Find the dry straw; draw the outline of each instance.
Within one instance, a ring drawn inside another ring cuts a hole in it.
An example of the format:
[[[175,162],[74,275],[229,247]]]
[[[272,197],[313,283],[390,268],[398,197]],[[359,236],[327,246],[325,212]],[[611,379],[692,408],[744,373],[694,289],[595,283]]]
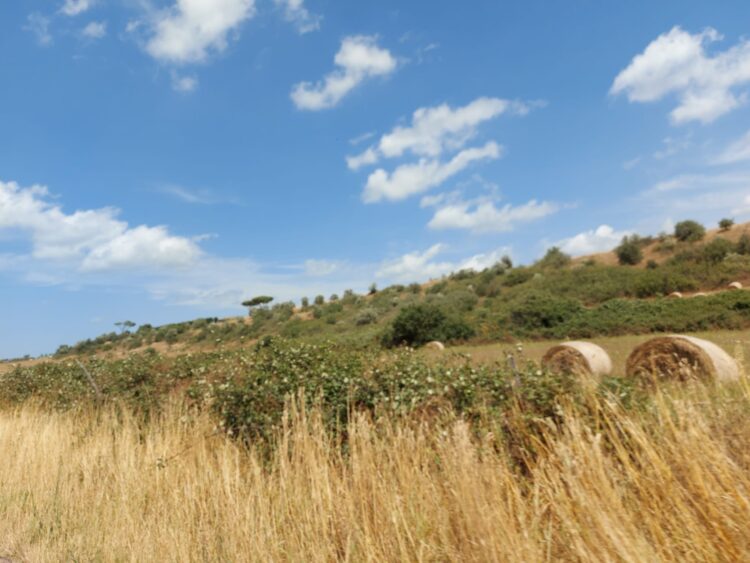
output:
[[[612,370],[612,362],[606,351],[598,345],[589,342],[571,341],[557,345],[546,352],[542,359],[542,366],[553,373],[568,374],[599,377],[611,374]]]
[[[626,372],[629,377],[654,380],[665,379],[688,380],[696,378],[725,381],[731,381],[739,379],[739,368],[736,361],[716,344],[699,338],[681,335],[672,335],[651,339],[634,349],[628,358],[626,364]]]

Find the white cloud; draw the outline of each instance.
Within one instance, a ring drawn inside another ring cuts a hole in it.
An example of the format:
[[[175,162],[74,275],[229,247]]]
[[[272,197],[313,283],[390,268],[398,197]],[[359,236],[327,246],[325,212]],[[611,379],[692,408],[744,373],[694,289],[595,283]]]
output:
[[[730,164],[750,160],[750,130],[745,135],[729,145],[713,162],[716,164]]]
[[[428,190],[441,184],[448,179],[463,170],[475,161],[498,159],[502,154],[503,148],[495,142],[488,142],[482,147],[464,149],[447,162],[423,158],[413,164],[405,164],[398,167],[390,174],[382,168],[371,173],[369,177],[362,197],[367,204],[384,200],[397,201]]]
[[[744,171],[714,174],[683,174],[660,182],[640,194],[633,202],[640,214],[654,213],[651,223],[666,217],[680,219],[691,218],[699,220],[713,221],[728,214],[740,215],[733,210],[741,208],[744,200],[750,193],[750,172]]]
[[[355,156],[346,156],[347,166],[352,170],[356,170],[363,166],[374,164],[378,161],[378,155],[374,148],[368,148],[363,152]]]
[[[462,201],[451,203],[438,209],[429,223],[429,227],[436,230],[453,229],[463,229],[478,233],[503,232],[512,231],[518,224],[534,221],[548,216],[558,211],[559,207],[555,204],[544,201],[531,200],[523,205],[515,206],[508,204],[498,208],[493,201],[466,202]]]
[[[228,42],[228,37],[231,32],[236,32],[240,25],[255,14],[255,0],[177,0],[173,6],[157,13],[152,22],[152,36],[146,46],[147,52],[157,60],[177,64],[200,62],[206,59],[210,51],[220,52],[226,49]]]
[[[84,27],[81,33],[86,37],[90,39],[100,39],[106,36],[107,30],[107,26],[106,22],[91,22]]]
[[[375,275],[379,278],[385,278],[393,281],[406,282],[423,281],[427,279],[440,277],[451,272],[468,269],[480,271],[495,264],[505,255],[511,254],[507,246],[488,253],[478,254],[457,262],[445,261],[433,261],[436,257],[445,251],[447,247],[442,244],[435,244],[423,252],[414,252],[408,253],[396,259],[384,262]]]
[[[305,261],[304,266],[305,275],[318,277],[323,276],[327,276],[335,272],[339,269],[339,264],[335,262],[324,260],[309,259]]]
[[[143,226],[130,227],[126,222],[117,219],[117,210],[110,208],[80,210],[67,214],[58,206],[49,202],[49,193],[45,187],[37,186],[23,188],[13,182],[0,182],[0,232],[21,232],[31,243],[31,257],[35,260],[69,264],[73,268],[82,271],[105,270],[117,268],[170,268],[189,265],[200,257],[201,251],[191,239],[171,235],[164,226],[153,227]]]
[[[169,184],[158,187],[159,191],[174,197],[186,203],[201,205],[207,205],[228,204],[239,205],[240,201],[236,198],[224,196],[209,189],[189,189],[183,186],[173,184]]]
[[[750,82],[750,42],[743,40],[736,45],[713,56],[706,53],[706,46],[723,38],[716,30],[709,28],[700,33],[691,34],[675,26],[670,32],[661,35],[649,44],[642,53],[633,58],[628,67],[621,71],[615,79],[610,90],[611,94],[625,93],[631,102],[651,102],[659,100],[670,94],[677,95],[679,105],[670,113],[673,123],[678,124],[694,121],[708,123],[740,106],[746,99],[746,92],[737,93],[732,90]]]
[[[338,69],[331,72],[321,81],[314,84],[309,82],[302,82],[295,85],[291,93],[291,98],[297,108],[304,110],[319,110],[335,107],[350,91],[369,78],[388,75],[396,70],[397,61],[388,50],[377,46],[375,36],[348,36],[343,39],[340,49],[335,55],[334,62]]]
[[[172,87],[175,91],[183,93],[189,93],[194,91],[198,88],[199,81],[197,77],[193,75],[181,75],[175,72],[173,72],[171,76]]]
[[[295,26],[299,33],[303,34],[318,30],[322,20],[322,16],[310,13],[304,5],[304,0],[274,0],[276,5],[284,9],[284,18]]]
[[[508,112],[518,115],[525,115],[533,105],[496,98],[480,97],[465,106],[453,109],[446,104],[427,108],[420,108],[415,111],[410,126],[397,126],[389,133],[382,136],[377,146],[369,148],[360,155],[346,158],[349,168],[355,170],[364,165],[373,164],[381,157],[391,158],[399,157],[408,152],[418,156],[437,157],[446,151],[455,151],[465,146],[467,142],[476,136],[479,125]]]
[[[37,12],[27,15],[27,22],[23,29],[32,33],[35,37],[39,45],[44,46],[48,46],[52,44],[53,39],[49,29],[50,23],[50,19]]]
[[[596,229],[583,232],[572,237],[561,240],[555,244],[563,251],[571,255],[576,256],[599,253],[608,251],[619,245],[623,237],[631,235],[631,231],[617,231],[608,225],[601,225]]]
[[[61,9],[62,13],[68,16],[75,16],[87,11],[95,4],[95,0],[65,0],[65,1]]]
[[[713,189],[719,189],[729,187],[745,187],[750,186],[750,174],[745,172],[738,172],[734,173],[710,174],[685,174],[676,176],[656,183],[647,193],[656,193],[671,192],[679,190],[705,190],[710,192]]]
[[[692,146],[691,133],[681,138],[665,137],[662,142],[663,148],[654,152],[653,158],[657,160],[663,160],[676,155],[686,150]]]

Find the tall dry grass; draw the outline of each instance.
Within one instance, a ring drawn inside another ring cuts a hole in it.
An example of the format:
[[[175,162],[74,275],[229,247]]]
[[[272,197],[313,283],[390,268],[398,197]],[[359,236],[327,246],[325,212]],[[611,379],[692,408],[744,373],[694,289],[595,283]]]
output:
[[[271,456],[246,449],[224,436],[214,434],[211,420],[174,406],[146,427],[113,412],[102,414],[51,414],[28,407],[0,414],[0,555],[19,561],[539,561],[750,561],[750,389],[742,383],[722,388],[695,386],[658,395],[649,409],[627,413],[607,401],[592,399],[586,413],[572,410],[563,414],[564,423],[513,447],[535,451],[522,470],[513,461],[503,435],[487,427],[479,432],[460,420],[439,431],[420,424],[356,422],[348,428],[348,448],[342,450],[323,429],[315,412],[294,411]]]

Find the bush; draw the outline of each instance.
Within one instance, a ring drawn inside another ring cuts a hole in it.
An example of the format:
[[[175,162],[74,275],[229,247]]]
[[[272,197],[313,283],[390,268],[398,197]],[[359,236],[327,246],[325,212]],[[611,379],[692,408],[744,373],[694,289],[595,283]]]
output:
[[[635,265],[639,263],[643,260],[643,255],[639,238],[636,234],[629,237],[627,235],[623,238],[621,243],[615,250],[618,260],[621,265]]]
[[[322,295],[317,295],[314,300],[314,304],[317,306],[323,305],[325,302],[325,297]]]
[[[747,233],[743,233],[740,238],[737,244],[736,250],[738,254],[743,255],[750,255],[750,237]]]
[[[705,228],[698,222],[691,220],[686,220],[678,223],[675,226],[674,236],[680,241],[685,242],[695,242],[701,240],[705,237]]]
[[[522,333],[531,333],[539,331],[543,334],[549,333],[548,329],[552,329],[568,321],[582,311],[583,307],[579,301],[573,299],[558,297],[548,292],[541,291],[528,294],[511,307],[509,316],[511,324]]]
[[[401,310],[382,339],[384,346],[396,346],[404,344],[414,346],[419,346],[434,340],[447,341],[470,338],[473,334],[473,329],[463,321],[449,317],[442,309],[434,305],[426,304],[419,304],[405,307]]]
[[[727,231],[731,229],[734,225],[734,220],[730,218],[724,218],[719,221],[719,228],[723,231]]]
[[[537,265],[543,268],[559,269],[567,265],[571,262],[571,257],[562,251],[559,247],[554,246],[548,249],[544,257],[538,261]]]
[[[371,308],[366,308],[359,312],[355,318],[354,321],[357,326],[361,326],[371,324],[376,322],[378,318],[377,311]]]
[[[716,264],[724,260],[728,254],[735,250],[735,245],[729,241],[721,237],[717,237],[710,242],[704,247],[703,252],[705,259],[707,262]]]

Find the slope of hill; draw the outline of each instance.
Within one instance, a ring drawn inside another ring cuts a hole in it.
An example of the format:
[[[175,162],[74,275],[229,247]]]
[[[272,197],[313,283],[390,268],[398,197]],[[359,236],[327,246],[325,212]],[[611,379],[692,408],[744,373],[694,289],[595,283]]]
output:
[[[148,348],[172,354],[240,346],[270,335],[309,341],[334,340],[362,347],[378,344],[396,316],[407,307],[418,305],[434,308],[466,328],[461,334],[476,342],[534,338],[584,337],[666,331],[750,328],[750,292],[725,293],[728,283],[737,281],[750,286],[750,223],[723,230],[709,230],[700,242],[680,242],[673,236],[645,237],[638,240],[644,258],[634,266],[619,265],[615,251],[573,259],[555,250],[533,265],[515,267],[501,262],[481,272],[460,271],[425,284],[395,285],[368,295],[358,295],[348,289],[340,296],[317,297],[312,304],[300,306],[290,302],[258,307],[250,317],[196,319],[190,322],[154,327],[144,324],[133,332],[111,333],[70,346],[61,346],[56,355],[101,353],[116,356]],[[687,296],[706,294],[699,298],[678,300],[668,297],[675,291]]]

